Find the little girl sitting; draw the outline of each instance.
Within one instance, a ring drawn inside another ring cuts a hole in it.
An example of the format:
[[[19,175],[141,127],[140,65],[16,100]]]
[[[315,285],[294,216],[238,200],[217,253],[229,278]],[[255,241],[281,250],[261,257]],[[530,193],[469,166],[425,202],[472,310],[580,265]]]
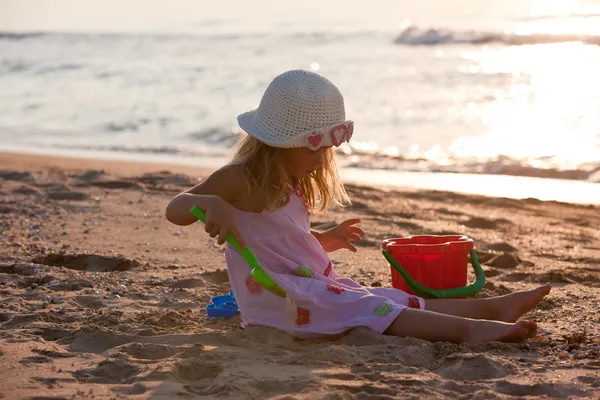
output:
[[[344,248],[357,251],[350,241],[359,241],[364,232],[356,225],[360,220],[349,220],[323,233],[310,230],[309,216],[312,209],[324,210],[333,205],[347,204],[349,200],[337,173],[333,148],[352,139],[353,122],[346,119],[343,96],[335,85],[322,76],[309,71],[293,70],[277,76],[267,88],[257,109],[240,115],[237,121],[247,134],[242,140],[232,162],[217,170],[201,183],[176,197],[169,203],[166,212],[167,219],[176,225],[190,225],[198,220],[188,211],[196,205],[206,213],[205,230],[222,244],[229,233],[254,252],[266,272],[288,294],[288,301],[265,290],[252,278],[250,269],[240,254],[231,246],[226,246],[226,258],[230,281],[242,315],[242,326],[263,325],[280,329],[301,338],[339,334],[356,327],[367,327],[380,333],[399,336],[410,336],[432,341],[473,342],[498,341],[518,342],[536,335],[536,323],[518,319],[542,300],[550,291],[550,284],[535,289],[494,298],[459,300],[425,300],[393,288],[364,287],[350,279],[341,277],[334,269],[327,253]]]

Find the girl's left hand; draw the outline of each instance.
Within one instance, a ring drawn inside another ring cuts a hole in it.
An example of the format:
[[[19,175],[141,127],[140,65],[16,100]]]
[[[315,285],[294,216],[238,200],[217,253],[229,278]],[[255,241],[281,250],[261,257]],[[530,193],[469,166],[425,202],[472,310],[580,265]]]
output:
[[[366,233],[356,225],[362,221],[359,219],[350,219],[343,222],[337,226],[318,234],[317,238],[325,251],[330,252],[345,248],[353,252],[357,252],[357,248],[350,242],[360,242],[362,241],[361,237]]]

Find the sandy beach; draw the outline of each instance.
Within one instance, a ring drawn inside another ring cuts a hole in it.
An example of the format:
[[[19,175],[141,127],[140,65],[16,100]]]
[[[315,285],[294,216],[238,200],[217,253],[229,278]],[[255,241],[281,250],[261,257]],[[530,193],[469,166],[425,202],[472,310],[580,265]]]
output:
[[[208,318],[205,308],[212,297],[230,291],[223,251],[198,224],[178,228],[164,219],[165,206],[174,195],[204,179],[211,171],[187,167],[0,153],[0,399],[151,399],[226,398],[336,399],[447,398],[473,399],[540,398],[600,398],[600,206],[487,197],[426,190],[390,190],[348,185],[354,206],[311,216],[315,230],[359,216],[367,234],[357,254],[341,251],[330,254],[338,272],[369,286],[391,286],[390,270],[379,250],[382,239],[419,234],[465,234],[474,239],[488,281],[480,297],[504,294],[553,282],[552,294],[524,317],[539,324],[539,336],[521,344],[460,345],[382,336],[360,327],[336,339],[300,341],[280,331],[264,327],[240,328],[238,316],[226,319]]]

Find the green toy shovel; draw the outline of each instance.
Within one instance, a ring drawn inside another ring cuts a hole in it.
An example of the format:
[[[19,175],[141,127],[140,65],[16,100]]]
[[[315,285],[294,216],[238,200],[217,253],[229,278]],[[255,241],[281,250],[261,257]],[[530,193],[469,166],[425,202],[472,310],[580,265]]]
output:
[[[234,237],[230,233],[225,240],[239,252],[252,269],[251,274],[254,280],[260,284],[265,289],[280,297],[287,297],[287,293],[276,284],[272,279],[263,269],[260,265],[256,257],[249,248],[242,248]],[[204,223],[205,223],[205,212],[195,206],[190,211],[197,219]]]

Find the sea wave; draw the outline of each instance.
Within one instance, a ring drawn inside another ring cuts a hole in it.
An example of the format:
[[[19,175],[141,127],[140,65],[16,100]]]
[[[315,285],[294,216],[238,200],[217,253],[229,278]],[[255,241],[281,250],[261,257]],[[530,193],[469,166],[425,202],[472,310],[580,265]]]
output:
[[[461,31],[450,30],[441,28],[422,28],[411,25],[402,30],[394,39],[394,43],[400,45],[416,46],[437,45],[468,44],[478,45],[479,44],[485,44],[527,45],[561,43],[572,42],[579,42],[591,45],[600,45],[600,35],[569,33],[554,34],[548,33],[537,33],[525,34],[501,32]]]
[[[600,162],[583,164],[576,168],[568,169],[563,169],[550,165],[545,167],[533,166],[529,161],[505,156],[499,156],[483,160],[475,160],[457,157],[450,157],[441,162],[416,156],[398,155],[389,155],[381,153],[353,150],[346,147],[337,148],[338,165],[343,168],[356,168],[366,170],[394,171],[399,172],[421,172],[518,176],[583,181],[600,184]],[[199,158],[206,159],[229,158],[233,153],[233,143],[239,136],[232,133],[228,138],[220,141],[215,140],[216,135],[207,141],[205,136],[211,133],[206,132],[195,138],[200,140],[194,144],[175,144],[167,146],[129,146],[117,145],[57,144],[48,146],[56,149],[73,151],[78,154],[82,152],[127,154],[135,158],[135,155],[154,156],[169,156],[175,160]],[[227,142],[231,146],[222,146]]]
[[[33,38],[43,36],[47,33],[43,32],[4,32],[0,31],[0,40],[21,40]]]
[[[201,38],[211,41],[228,42],[242,39],[247,40],[261,40],[273,38],[296,41],[313,41],[326,42],[340,40],[345,41],[365,38],[383,34],[375,30],[352,30],[348,31],[320,29],[312,30],[294,30],[278,32],[267,29],[247,32],[229,31],[221,32],[199,31],[168,31],[164,32],[156,31],[141,32],[111,31],[59,31],[19,32],[0,31],[0,41],[17,41],[41,39],[49,39],[70,41],[77,40],[92,40],[96,41],[117,40],[132,38],[136,40],[145,39],[156,41],[177,41],[183,39],[192,39]]]
[[[582,165],[577,168],[565,169],[551,166],[543,167],[533,166],[527,161],[504,156],[499,156],[485,160],[479,160],[475,161],[467,159],[453,158],[440,163],[434,160],[401,156],[391,157],[368,155],[359,157],[355,155],[346,158],[347,162],[342,164],[347,167],[375,170],[414,172],[457,173],[493,175],[503,175],[585,181],[600,184],[600,163]]]

